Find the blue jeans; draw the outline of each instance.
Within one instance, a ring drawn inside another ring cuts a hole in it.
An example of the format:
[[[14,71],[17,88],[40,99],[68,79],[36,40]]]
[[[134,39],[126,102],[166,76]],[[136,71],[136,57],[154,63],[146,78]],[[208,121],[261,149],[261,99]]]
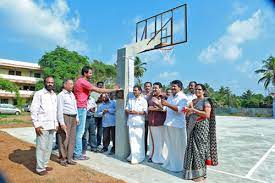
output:
[[[76,141],[74,151],[74,156],[77,157],[82,156],[82,139],[84,132],[85,128],[86,118],[87,109],[85,108],[78,108],[77,111],[78,109],[79,124],[76,129]]]
[[[89,141],[89,146],[90,144],[92,150],[96,150],[97,148],[97,143],[96,130],[96,126],[94,117],[90,116],[87,115],[85,129],[84,134],[82,140],[83,151],[85,152],[87,149],[88,143]]]

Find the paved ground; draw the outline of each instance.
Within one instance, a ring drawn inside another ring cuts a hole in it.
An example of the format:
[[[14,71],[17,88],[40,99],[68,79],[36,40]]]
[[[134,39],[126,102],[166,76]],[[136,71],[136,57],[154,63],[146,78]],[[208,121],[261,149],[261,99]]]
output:
[[[275,182],[275,135],[275,119],[236,117],[217,117],[218,150],[219,156],[219,167],[210,167],[208,173],[208,183],[239,182],[245,183],[270,182]],[[130,182],[188,182],[181,179],[181,174],[173,174],[164,170],[159,166],[146,163],[139,165],[130,165],[129,163],[121,161],[107,155],[101,154],[87,153],[91,157],[91,161],[80,162],[82,164],[109,175]],[[29,142],[34,143],[35,136],[33,128],[15,128],[13,129],[1,129],[16,137]]]

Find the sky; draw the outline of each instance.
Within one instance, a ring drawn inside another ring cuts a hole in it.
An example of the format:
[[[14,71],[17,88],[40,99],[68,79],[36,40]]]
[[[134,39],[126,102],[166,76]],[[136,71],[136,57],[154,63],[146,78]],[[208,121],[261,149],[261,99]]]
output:
[[[186,88],[189,81],[194,80],[200,83],[209,83],[214,89],[218,89],[222,86],[229,86],[234,93],[239,95],[249,89],[257,93],[266,94],[262,86],[257,83],[259,76],[255,75],[254,71],[261,67],[262,60],[275,55],[275,7],[267,0],[208,0],[206,4],[201,1],[191,0],[166,1],[146,0],[87,1],[75,0],[0,0],[0,23],[1,27],[0,42],[0,58],[37,63],[44,53],[53,50],[58,45],[77,51],[81,54],[88,56],[90,60],[97,59],[109,64],[115,63],[117,50],[133,42],[135,34],[135,23],[140,20],[151,16],[184,3],[188,5],[188,42],[175,46],[169,57],[164,57],[159,50],[139,55],[143,62],[147,62],[147,71],[141,80],[154,82],[159,81],[166,84],[175,79],[181,80]]]

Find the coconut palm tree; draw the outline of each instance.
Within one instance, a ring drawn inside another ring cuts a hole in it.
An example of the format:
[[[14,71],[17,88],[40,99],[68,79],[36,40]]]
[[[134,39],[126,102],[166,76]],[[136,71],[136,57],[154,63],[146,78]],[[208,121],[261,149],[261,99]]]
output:
[[[270,84],[274,87],[275,85],[275,58],[272,56],[271,56],[267,59],[262,61],[263,63],[263,64],[262,68],[255,71],[256,74],[262,74],[262,78],[259,79],[258,83],[263,82],[264,82],[264,86],[266,90],[268,88]],[[275,118],[275,99],[273,96],[273,118]]]
[[[146,63],[141,61],[141,60],[137,55],[134,60],[134,75],[137,80],[139,85],[141,85],[141,80],[140,78],[144,75],[145,71],[147,71],[146,67],[144,67],[148,64]]]
[[[254,72],[257,74],[261,74],[262,76],[258,81],[258,83],[264,82],[264,86],[266,90],[269,86],[270,85],[275,86],[275,57],[271,56],[267,59],[262,61],[263,64],[261,69],[259,69]]]

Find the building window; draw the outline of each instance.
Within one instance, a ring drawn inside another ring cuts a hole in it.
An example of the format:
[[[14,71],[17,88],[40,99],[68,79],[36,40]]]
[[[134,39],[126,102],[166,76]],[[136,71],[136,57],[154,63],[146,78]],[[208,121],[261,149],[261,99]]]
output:
[[[16,71],[16,75],[19,76],[21,76],[21,71]]]
[[[34,73],[34,77],[37,78],[41,78],[41,74],[39,73]]]
[[[30,88],[30,91],[35,91],[35,86],[30,86],[29,90]]]
[[[11,70],[9,70],[9,75],[15,75],[15,71]]]
[[[23,90],[29,90],[29,86],[23,86]]]
[[[1,99],[1,103],[4,104],[8,104],[8,99]]]

